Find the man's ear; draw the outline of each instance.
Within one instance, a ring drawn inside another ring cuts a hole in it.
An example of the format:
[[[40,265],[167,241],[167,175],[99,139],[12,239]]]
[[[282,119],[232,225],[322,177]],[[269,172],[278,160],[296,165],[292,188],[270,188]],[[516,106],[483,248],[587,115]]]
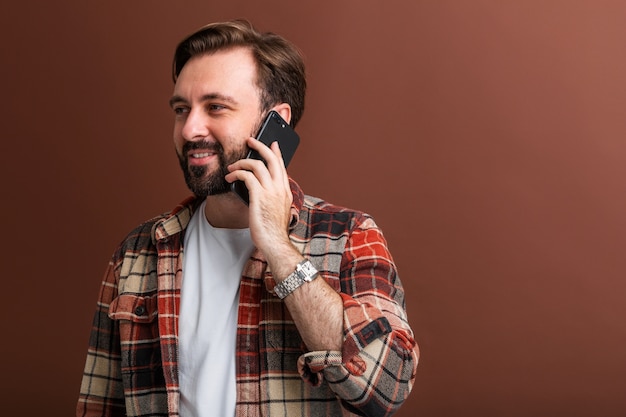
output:
[[[292,122],[291,121],[291,106],[287,103],[282,103],[273,107],[272,110],[274,110],[288,123]]]

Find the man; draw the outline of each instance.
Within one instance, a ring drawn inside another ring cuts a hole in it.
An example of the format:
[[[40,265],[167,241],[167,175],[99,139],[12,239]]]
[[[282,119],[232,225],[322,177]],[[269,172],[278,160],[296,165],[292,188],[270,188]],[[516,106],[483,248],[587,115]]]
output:
[[[170,212],[144,223],[129,234],[115,252],[103,279],[77,409],[77,416],[313,416],[390,415],[398,409],[412,388],[419,354],[405,312],[403,290],[385,240],[372,219],[362,212],[341,208],[304,194],[297,184],[288,177],[277,142],[268,147],[253,138],[269,110],[275,110],[294,127],[303,113],[305,84],[303,59],[292,45],[278,35],[257,33],[247,22],[237,21],[208,25],[181,42],[175,52],[173,72],[175,87],[170,103],[175,116],[174,143],[187,184],[194,195]],[[243,180],[250,193],[249,206],[230,190],[231,182]],[[244,158],[249,148],[258,151],[266,163]]]

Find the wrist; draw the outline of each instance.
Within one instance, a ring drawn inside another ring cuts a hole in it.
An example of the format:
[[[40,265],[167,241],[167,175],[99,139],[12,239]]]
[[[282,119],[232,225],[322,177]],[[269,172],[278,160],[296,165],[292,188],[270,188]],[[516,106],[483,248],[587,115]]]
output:
[[[308,259],[304,258],[296,265],[295,270],[283,279],[274,287],[274,291],[279,298],[283,299],[301,286],[315,279],[319,274],[317,270]]]
[[[289,240],[285,243],[275,244],[266,251],[262,251],[272,272],[274,280],[278,283],[283,280],[294,271],[296,267],[304,258],[302,254],[295,247]]]

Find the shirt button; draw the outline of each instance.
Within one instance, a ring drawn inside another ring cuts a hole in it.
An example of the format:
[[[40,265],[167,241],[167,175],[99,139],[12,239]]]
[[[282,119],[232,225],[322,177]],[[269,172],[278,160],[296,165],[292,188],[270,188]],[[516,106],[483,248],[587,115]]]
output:
[[[145,314],[146,313],[146,309],[145,306],[140,305],[142,306],[137,306],[134,311],[135,314],[139,316],[141,316]]]

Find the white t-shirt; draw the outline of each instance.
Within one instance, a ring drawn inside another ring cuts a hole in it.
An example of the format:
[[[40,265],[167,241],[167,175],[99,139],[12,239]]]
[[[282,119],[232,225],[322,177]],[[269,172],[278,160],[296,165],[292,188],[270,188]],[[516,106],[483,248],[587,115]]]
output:
[[[236,336],[240,281],[243,268],[253,249],[249,229],[223,229],[211,227],[204,214],[205,202],[192,216],[185,237],[183,275],[179,324],[179,349],[180,417],[234,416],[236,401],[235,363],[236,353]]]

